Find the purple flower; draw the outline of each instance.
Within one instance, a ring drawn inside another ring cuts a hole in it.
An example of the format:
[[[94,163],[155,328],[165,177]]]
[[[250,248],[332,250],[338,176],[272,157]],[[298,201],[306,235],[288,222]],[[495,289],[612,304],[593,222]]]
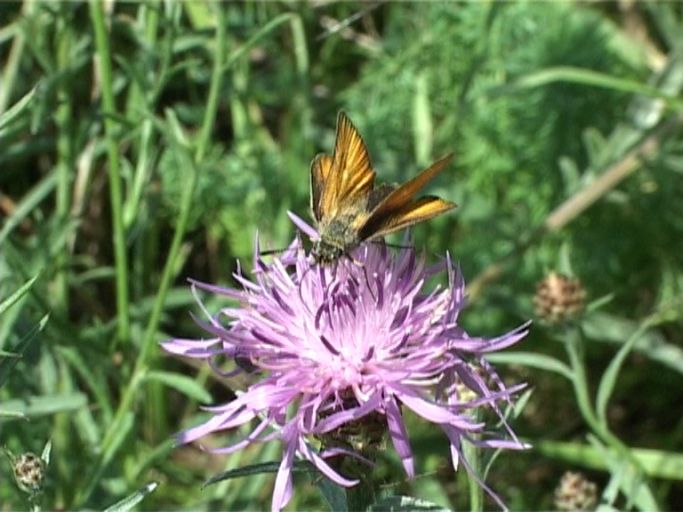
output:
[[[279,439],[283,445],[283,455],[275,483],[272,510],[281,510],[292,496],[292,467],[295,457],[307,460],[330,479],[341,486],[352,486],[358,482],[344,477],[328,463],[329,459],[349,451],[342,448],[316,450],[311,443],[369,418],[382,421],[409,477],[414,476],[414,463],[402,412],[404,408],[439,426],[450,441],[452,462],[456,470],[460,461],[467,467],[467,461],[460,456],[462,440],[486,447],[525,448],[506,424],[499,406],[524,386],[506,387],[485,358],[485,354],[513,345],[527,334],[527,324],[496,339],[470,337],[458,324],[458,316],[465,303],[464,281],[448,255],[443,263],[429,268],[413,249],[390,251],[380,243],[366,243],[330,267],[313,264],[296,239],[284,255],[267,264],[256,246],[253,279],[247,279],[239,270],[234,277],[242,286],[241,291],[194,282],[192,286],[237,300],[237,306],[224,308],[199,323],[212,337],[202,340],[173,339],[162,345],[168,352],[211,361],[216,356],[234,358],[238,363],[234,372],[257,370],[258,380],[227,404],[206,409],[214,414],[207,422],[180,434],[180,442],[187,443],[214,432],[236,428],[257,418],[261,421],[244,441],[214,451],[228,454],[252,443]],[[484,423],[474,420],[476,409],[489,408],[500,417],[510,439],[488,438]],[[424,291],[426,279],[443,271],[448,275],[448,287]],[[312,238],[318,235],[300,219],[292,220]]]

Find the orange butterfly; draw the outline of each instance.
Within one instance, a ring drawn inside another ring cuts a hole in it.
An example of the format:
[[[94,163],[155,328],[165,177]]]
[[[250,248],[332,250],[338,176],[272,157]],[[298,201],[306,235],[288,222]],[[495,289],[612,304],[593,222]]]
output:
[[[320,237],[313,245],[312,252],[315,261],[322,264],[332,263],[365,241],[381,237],[421,221],[427,220],[456,207],[456,204],[433,196],[414,198],[416,194],[450,162],[452,154],[442,158],[401,186],[381,185],[375,188],[375,172],[372,167],[366,145],[355,127],[344,112],[338,114],[335,148],[333,155],[320,154],[311,163],[311,208]]]

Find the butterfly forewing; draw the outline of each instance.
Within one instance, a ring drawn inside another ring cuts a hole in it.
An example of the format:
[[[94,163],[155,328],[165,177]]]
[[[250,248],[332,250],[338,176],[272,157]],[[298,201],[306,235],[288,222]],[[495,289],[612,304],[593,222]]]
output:
[[[320,221],[323,215],[322,204],[322,197],[332,165],[332,158],[328,155],[320,154],[316,156],[311,165],[310,192],[310,207],[316,221]]]
[[[321,217],[331,217],[353,205],[355,209],[359,203],[366,204],[368,196],[374,185],[375,174],[372,168],[368,152],[363,140],[358,132],[344,113],[340,113],[338,117],[336,142],[329,172],[327,173],[320,200],[320,209]]]

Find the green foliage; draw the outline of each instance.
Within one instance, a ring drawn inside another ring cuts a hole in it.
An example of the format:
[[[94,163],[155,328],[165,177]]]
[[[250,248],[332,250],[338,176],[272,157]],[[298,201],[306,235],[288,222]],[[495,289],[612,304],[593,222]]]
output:
[[[578,320],[570,342],[564,328],[538,325],[519,351],[491,357],[508,381],[527,380],[535,388],[524,413],[512,423],[538,450],[531,456],[508,453],[497,458],[488,478],[513,509],[550,508],[554,485],[564,469],[585,466],[605,489],[604,502],[616,507],[673,508],[683,497],[676,469],[680,463],[682,425],[676,411],[683,364],[679,343],[683,329],[683,146],[681,117],[683,9],[680,4],[653,2],[617,9],[616,5],[548,2],[450,2],[365,4],[162,2],[103,4],[28,2],[3,4],[0,14],[0,332],[0,444],[16,453],[39,452],[49,438],[53,443],[43,501],[46,508],[131,508],[143,498],[145,508],[250,509],[269,507],[272,476],[264,473],[201,488],[213,474],[235,474],[280,458],[279,447],[271,443],[222,458],[205,455],[192,446],[173,449],[171,434],[202,420],[197,406],[210,396],[223,403],[245,383],[219,380],[160,354],[157,342],[171,336],[198,336],[188,312],[195,307],[185,279],[229,283],[238,258],[248,270],[257,230],[265,248],[284,248],[295,234],[286,211],[306,216],[308,208],[308,166],[316,152],[333,150],[336,111],[345,109],[363,134],[382,181],[402,181],[447,152],[456,152],[456,162],[428,191],[458,202],[457,211],[415,228],[415,239],[434,259],[449,250],[472,285],[472,306],[460,320],[482,332],[502,332],[532,316],[533,283],[568,260],[592,297],[613,297]],[[376,471],[393,486],[385,506],[467,508],[467,484],[446,467],[442,437],[414,422],[410,428],[422,475],[415,483],[404,482],[398,461],[387,453]],[[561,202],[593,192],[616,167],[631,169],[594,198],[591,207],[575,206],[559,229],[542,229]],[[324,498],[302,478],[291,509],[324,507]],[[10,478],[0,478],[0,501],[11,509],[26,506]],[[630,152],[645,148],[653,136],[657,147],[634,159]],[[335,489],[323,489],[329,503],[342,499]],[[236,443],[244,433],[236,432],[219,442]]]

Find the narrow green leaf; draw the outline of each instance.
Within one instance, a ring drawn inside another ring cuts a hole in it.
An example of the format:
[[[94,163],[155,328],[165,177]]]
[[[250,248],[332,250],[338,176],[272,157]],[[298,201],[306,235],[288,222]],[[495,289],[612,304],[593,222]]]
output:
[[[296,15],[292,13],[285,13],[276,17],[266,24],[242,45],[229,55],[222,69],[224,71],[232,67],[233,64],[241,57],[246,54],[254,47],[266,36],[280,25],[287,22]]]
[[[615,295],[612,292],[596,299],[592,301],[587,304],[585,309],[586,313],[591,313],[598,310],[613,300]]]
[[[534,449],[545,456],[562,461],[568,464],[574,464],[589,469],[595,469],[605,471],[609,469],[601,453],[592,446],[587,444],[570,442],[544,441],[530,441]],[[652,449],[630,448],[631,452],[649,477],[683,481],[683,453]]]
[[[196,381],[189,377],[170,372],[160,371],[152,371],[145,375],[145,380],[149,381],[158,382],[175,389],[183,394],[200,402],[208,403],[212,401],[211,395]]]
[[[601,422],[607,426],[607,420],[606,416],[608,403],[616,384],[618,377],[620,371],[626,358],[631,352],[636,343],[649,326],[649,322],[644,322],[630,337],[613,357],[605,371],[600,381],[596,395],[596,412]]]
[[[390,497],[384,498],[368,507],[368,511],[374,512],[405,511],[441,511],[448,512],[449,509],[429,501],[422,499],[415,498],[407,496],[392,496]]]
[[[17,290],[11,295],[1,302],[0,303],[0,315],[1,315],[21,298],[25,295],[40,275],[40,272],[35,276],[25,283]]]
[[[614,507],[610,505],[604,504],[600,503],[602,504],[598,504],[598,505],[594,512],[620,512],[620,509]]]
[[[75,501],[80,503],[84,500],[83,496],[88,496],[92,493],[95,486],[100,482],[105,469],[134,426],[135,421],[135,417],[132,412],[128,412],[119,417],[119,421],[116,422],[116,427],[112,432],[106,443],[101,443],[104,447],[101,456],[97,461],[95,465],[89,468],[88,479],[84,486],[76,496]]]
[[[280,461],[267,462],[245,466],[237,469],[225,471],[211,477],[204,483],[204,487],[226,480],[265,473],[277,473],[280,466]],[[308,461],[295,461],[292,468],[292,473],[317,473],[317,471]]]
[[[631,509],[634,504],[640,510],[646,512],[656,512],[660,509],[652,491],[641,473],[630,463],[622,457],[618,456],[604,446],[594,436],[589,436],[589,440],[594,448],[599,452],[601,456],[608,466],[612,475],[620,475],[619,482],[620,491],[628,498],[628,502],[624,509]]]
[[[87,398],[85,394],[81,393],[70,393],[68,394],[46,395],[17,400],[11,400],[0,403],[0,410],[4,411],[11,414],[22,414],[28,417],[34,417],[76,410],[87,405]]]
[[[0,247],[6,238],[36,206],[52,192],[56,185],[57,174],[52,172],[35,185],[31,190],[21,201],[13,212],[6,220],[0,232]]]
[[[71,347],[58,347],[57,350],[64,358],[78,373],[87,387],[91,390],[99,407],[103,422],[108,423],[111,419],[113,415],[112,405],[110,402],[110,393],[106,387],[106,383],[104,379],[93,373],[92,368],[83,358],[81,353],[77,350]]]
[[[158,486],[158,482],[153,482],[148,484],[139,490],[113,505],[105,509],[105,512],[126,512],[133,509],[138,504],[147,496],[156,490]]]
[[[208,3],[202,2],[183,2],[182,4],[186,14],[191,24],[194,29],[204,29],[215,26],[216,20],[209,8]]]
[[[41,458],[47,467],[48,464],[49,466],[52,446],[52,440],[48,439],[41,453]]]
[[[500,95],[543,86],[557,82],[573,83],[625,92],[634,93],[661,99],[671,107],[678,108],[682,107],[681,101],[674,95],[664,92],[657,88],[636,81],[614,76],[591,70],[568,66],[560,66],[556,67],[550,67],[540,71],[528,74],[509,84],[491,89],[488,94],[494,97]]]
[[[614,343],[622,345],[639,326],[637,322],[605,313],[597,312],[585,317],[580,326],[587,337],[599,341]],[[634,350],[643,355],[683,374],[683,349],[667,341],[655,330],[641,334],[635,342]]]
[[[14,411],[6,411],[2,409],[3,405],[4,404],[0,403],[0,418],[11,418],[26,419],[26,417],[23,413]]]
[[[39,324],[33,326],[30,331],[23,336],[14,348],[15,352],[12,357],[8,357],[0,360],[0,387],[2,387],[7,380],[12,370],[19,361],[21,357],[36,337],[38,333],[42,331],[47,323],[50,315],[46,315],[37,323]]]
[[[118,428],[112,437],[107,450],[102,456],[103,468],[108,463],[123,443],[135,424],[135,416],[132,412],[128,412],[123,417]]]
[[[326,478],[320,475],[311,475],[314,484],[318,489],[329,506],[329,510],[337,512],[348,512],[348,507],[347,498],[345,489]]]
[[[425,166],[429,164],[432,157],[433,132],[432,117],[429,100],[429,85],[426,73],[422,73],[415,78],[415,92],[413,96],[413,129],[415,154],[417,163],[421,166]]]
[[[6,111],[0,115],[0,137],[4,136],[4,130],[10,123],[27,109],[35,94],[37,87],[36,86],[19,100],[19,101]]]
[[[531,352],[515,351],[508,351],[495,354],[489,354],[486,358],[493,363],[504,364],[517,364],[525,366],[553,372],[560,374],[570,380],[573,378],[571,370],[568,366],[561,361],[549,356],[544,355]]]

